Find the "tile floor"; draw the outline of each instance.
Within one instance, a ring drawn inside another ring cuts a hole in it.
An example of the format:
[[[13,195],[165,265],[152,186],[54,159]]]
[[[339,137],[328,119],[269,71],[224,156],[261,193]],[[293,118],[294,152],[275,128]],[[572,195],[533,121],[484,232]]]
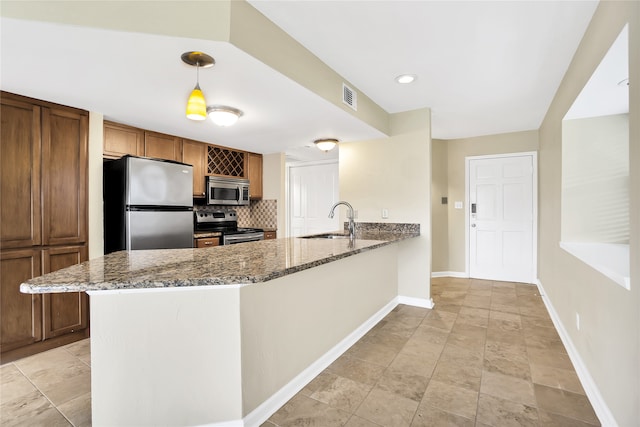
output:
[[[400,305],[344,354],[274,414],[262,426],[344,426],[348,427],[405,426],[573,426],[600,425],[535,286],[511,283],[449,278],[439,278],[432,281],[433,310]]]
[[[14,426],[91,426],[90,359],[90,340],[86,339],[74,343],[6,364],[0,366],[0,423],[3,427]]]
[[[587,426],[600,425],[534,285],[449,278],[433,279],[432,296],[437,306],[432,310],[400,305],[351,348],[274,414],[262,426],[344,426],[348,427],[381,426]],[[91,424],[90,405],[90,374],[89,339],[0,366],[0,425],[86,426]]]

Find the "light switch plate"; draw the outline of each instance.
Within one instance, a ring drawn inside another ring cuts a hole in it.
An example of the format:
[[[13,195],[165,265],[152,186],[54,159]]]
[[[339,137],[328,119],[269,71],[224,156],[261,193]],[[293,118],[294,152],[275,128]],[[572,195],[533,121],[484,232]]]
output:
[[[456,208],[454,209],[463,209],[463,202],[461,201],[455,201],[454,207]]]

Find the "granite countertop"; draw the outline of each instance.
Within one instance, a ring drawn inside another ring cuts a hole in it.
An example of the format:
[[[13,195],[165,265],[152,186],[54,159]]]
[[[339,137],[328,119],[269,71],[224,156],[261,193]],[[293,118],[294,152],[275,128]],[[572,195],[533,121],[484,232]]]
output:
[[[194,233],[194,239],[203,238],[221,237],[223,233],[219,232],[213,232],[201,231],[197,231],[195,232]]]
[[[106,290],[249,284],[263,282],[344,258],[365,251],[370,250],[402,240],[419,236],[419,225],[417,230],[409,229],[399,233],[397,229],[380,230],[375,228],[359,231],[356,239],[321,239],[285,238],[198,249],[171,249],[120,251],[29,280],[19,286],[22,293],[55,293],[98,290]]]

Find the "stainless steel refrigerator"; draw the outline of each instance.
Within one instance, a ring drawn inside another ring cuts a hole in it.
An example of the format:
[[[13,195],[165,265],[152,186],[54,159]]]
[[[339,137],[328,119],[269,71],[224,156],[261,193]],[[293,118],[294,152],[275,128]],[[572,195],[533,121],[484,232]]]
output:
[[[104,211],[104,232],[105,254],[120,250],[183,248],[193,248],[193,166],[177,162],[130,156],[125,156],[120,159],[105,162],[103,171]]]

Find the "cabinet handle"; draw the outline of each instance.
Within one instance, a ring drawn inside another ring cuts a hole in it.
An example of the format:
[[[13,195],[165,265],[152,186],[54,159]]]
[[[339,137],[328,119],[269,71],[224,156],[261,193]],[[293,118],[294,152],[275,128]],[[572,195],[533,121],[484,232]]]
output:
[[[206,245],[213,245],[213,242],[209,241],[204,243]]]

